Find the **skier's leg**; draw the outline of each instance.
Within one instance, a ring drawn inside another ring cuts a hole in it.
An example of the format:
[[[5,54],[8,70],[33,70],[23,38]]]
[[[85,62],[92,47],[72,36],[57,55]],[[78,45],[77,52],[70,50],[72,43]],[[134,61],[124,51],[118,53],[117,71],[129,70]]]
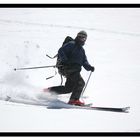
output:
[[[57,94],[66,94],[72,92],[74,85],[73,80],[70,80],[72,79],[68,77],[66,80],[65,85],[66,86],[55,86],[47,88],[47,91],[51,92],[55,92]]]
[[[66,94],[72,92],[74,85],[73,79],[72,81],[71,78],[67,78],[65,84],[65,86],[56,86],[50,87],[47,89],[51,92],[55,92],[57,94]]]
[[[55,92],[57,94],[65,94],[65,86],[52,86],[54,87],[50,87],[47,89],[51,92]]]
[[[72,80],[73,80],[73,84],[74,86],[72,90],[72,94],[70,98],[70,100],[79,100],[80,97],[85,84],[85,83],[79,72],[76,73],[72,75],[74,76],[71,76]]]
[[[74,83],[72,78],[70,77],[72,76],[68,76],[66,80],[65,87],[65,93],[69,93],[73,91],[74,85],[76,83]]]

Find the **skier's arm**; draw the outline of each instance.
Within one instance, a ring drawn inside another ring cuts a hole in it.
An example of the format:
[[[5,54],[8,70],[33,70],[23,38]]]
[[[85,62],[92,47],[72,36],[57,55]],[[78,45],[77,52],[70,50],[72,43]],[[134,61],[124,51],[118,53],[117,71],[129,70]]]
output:
[[[83,67],[88,71],[92,71],[93,72],[95,68],[89,64],[88,60],[87,59],[86,55],[85,54],[84,64],[83,62]]]

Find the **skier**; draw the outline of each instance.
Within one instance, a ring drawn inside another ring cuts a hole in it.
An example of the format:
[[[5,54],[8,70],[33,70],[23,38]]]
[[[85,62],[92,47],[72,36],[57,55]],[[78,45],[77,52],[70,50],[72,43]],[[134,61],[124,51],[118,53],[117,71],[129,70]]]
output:
[[[50,92],[54,92],[57,94],[63,94],[72,93],[69,100],[68,104],[77,105],[81,106],[82,105],[85,103],[79,100],[83,89],[85,84],[85,83],[80,73],[81,72],[81,68],[82,66],[88,71],[94,71],[94,67],[89,64],[84,50],[83,47],[87,38],[87,33],[84,31],[80,31],[74,40],[67,43],[61,47],[58,51],[58,59],[59,61],[58,70],[60,65],[62,71],[64,72],[62,73],[66,78],[66,80],[65,85],[49,87],[49,88],[46,90]]]

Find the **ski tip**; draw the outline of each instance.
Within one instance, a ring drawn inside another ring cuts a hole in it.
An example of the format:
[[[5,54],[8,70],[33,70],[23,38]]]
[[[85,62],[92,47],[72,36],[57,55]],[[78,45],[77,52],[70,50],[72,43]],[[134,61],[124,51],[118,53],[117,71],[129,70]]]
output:
[[[128,113],[129,113],[130,107],[126,107],[122,109],[123,112]]]
[[[81,105],[81,107],[92,107],[93,104],[92,103],[88,103],[88,104]]]
[[[12,98],[11,97],[7,95],[5,101],[8,101]]]

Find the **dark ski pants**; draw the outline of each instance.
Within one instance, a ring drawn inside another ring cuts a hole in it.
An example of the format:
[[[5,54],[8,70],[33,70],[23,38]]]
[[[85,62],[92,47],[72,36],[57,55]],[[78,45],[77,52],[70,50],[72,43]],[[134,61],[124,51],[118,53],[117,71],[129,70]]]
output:
[[[85,83],[79,72],[74,72],[76,73],[71,74],[68,76],[66,78],[65,86],[58,86],[50,87],[50,91],[54,92],[58,94],[65,94],[73,92],[72,93],[70,99],[71,100],[78,100],[80,97],[85,84]]]

